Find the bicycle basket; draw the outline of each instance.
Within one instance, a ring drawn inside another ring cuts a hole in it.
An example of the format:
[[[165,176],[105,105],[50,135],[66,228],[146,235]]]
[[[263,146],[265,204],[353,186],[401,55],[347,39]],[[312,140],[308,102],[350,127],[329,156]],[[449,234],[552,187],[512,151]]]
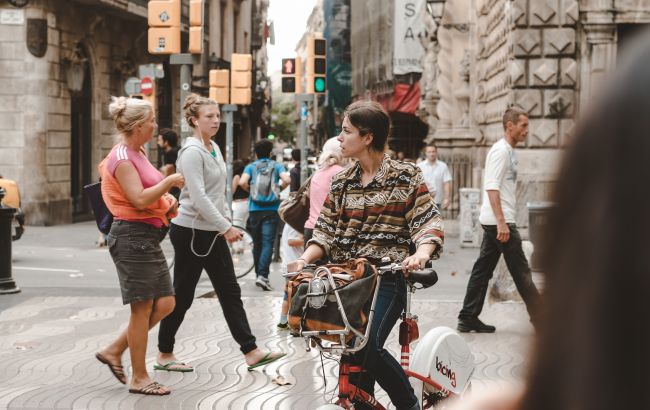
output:
[[[356,259],[344,264],[332,264],[324,265],[334,274],[350,275],[351,280],[339,277],[334,279],[336,287],[332,289],[325,271],[321,271],[314,277],[314,270],[305,270],[290,280],[287,286],[290,306],[288,318],[289,326],[295,331],[342,330],[346,327],[338,307],[338,303],[334,291],[338,291],[342,306],[350,326],[363,333],[367,324],[374,291],[377,279],[376,269],[365,259]],[[322,339],[332,341],[339,341],[339,337],[335,335],[318,335]],[[350,340],[354,335],[351,331],[346,337],[346,341]]]

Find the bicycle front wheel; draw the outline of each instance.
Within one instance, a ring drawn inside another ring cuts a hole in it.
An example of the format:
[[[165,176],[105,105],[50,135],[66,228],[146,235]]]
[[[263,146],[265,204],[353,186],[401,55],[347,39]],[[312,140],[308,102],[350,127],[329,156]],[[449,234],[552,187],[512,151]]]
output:
[[[242,239],[236,242],[228,243],[232,258],[236,277],[241,278],[253,270],[254,266],[253,249],[253,239],[249,232],[245,229],[239,226],[233,225],[233,228],[238,229],[242,234]]]

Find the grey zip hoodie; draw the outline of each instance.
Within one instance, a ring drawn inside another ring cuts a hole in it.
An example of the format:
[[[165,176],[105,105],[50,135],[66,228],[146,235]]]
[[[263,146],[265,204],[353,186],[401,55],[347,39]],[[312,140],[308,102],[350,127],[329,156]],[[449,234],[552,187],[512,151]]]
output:
[[[226,203],[226,165],[218,146],[211,141],[212,146],[217,155],[215,159],[199,139],[195,137],[188,137],[179,152],[176,164],[177,170],[185,177],[185,185],[182,189],[179,201],[180,205],[178,215],[171,221],[176,225],[208,231],[216,231],[222,234],[226,232],[232,225],[230,221],[230,212]]]

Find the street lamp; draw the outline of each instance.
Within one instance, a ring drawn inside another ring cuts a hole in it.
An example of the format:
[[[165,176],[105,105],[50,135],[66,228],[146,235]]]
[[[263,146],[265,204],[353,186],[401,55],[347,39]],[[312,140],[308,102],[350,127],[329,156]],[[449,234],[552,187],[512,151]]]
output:
[[[446,0],[427,0],[426,3],[427,11],[436,22],[437,24],[441,20],[444,12],[444,8]]]
[[[63,62],[64,63],[67,86],[72,95],[78,93],[82,90],[83,86],[86,68],[87,60],[83,54],[83,51],[78,47],[71,53],[70,57],[65,58]]]

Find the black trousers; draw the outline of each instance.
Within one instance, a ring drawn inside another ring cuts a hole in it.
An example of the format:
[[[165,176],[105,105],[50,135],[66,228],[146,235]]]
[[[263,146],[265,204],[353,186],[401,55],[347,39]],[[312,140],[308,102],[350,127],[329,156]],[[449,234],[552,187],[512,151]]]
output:
[[[236,341],[240,346],[241,351],[245,354],[256,348],[255,338],[252,334],[243,305],[241,297],[241,290],[235,276],[233,264],[229,248],[223,236],[219,236],[209,254],[204,257],[195,256],[190,247],[192,242],[192,229],[171,224],[169,234],[175,253],[175,259],[173,285],[176,295],[176,303],[174,311],[161,321],[158,339],[158,347],[160,352],[167,353],[173,352],[176,334],[184,318],[186,312],[192,304],[196,287],[202,271],[205,269],[217,295],[230,331]],[[194,250],[200,255],[206,254],[217,232],[194,229],[195,235],[193,243]]]
[[[532,322],[536,319],[536,311],[539,301],[539,293],[533,282],[530,268],[522,248],[522,241],[515,224],[508,224],[510,235],[508,242],[504,243],[497,240],[497,225],[482,225],[484,233],[479,256],[473,267],[467,288],[462,310],[459,314],[459,319],[475,318],[479,316],[483,307],[489,282],[500,257],[503,253],[506,264],[518,291],[525,303]]]

